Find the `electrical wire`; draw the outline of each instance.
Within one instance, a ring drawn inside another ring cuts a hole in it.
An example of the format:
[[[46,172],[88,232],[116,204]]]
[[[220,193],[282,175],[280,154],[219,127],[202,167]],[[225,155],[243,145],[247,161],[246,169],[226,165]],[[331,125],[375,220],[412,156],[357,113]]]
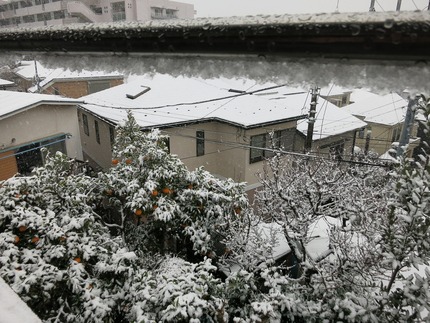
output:
[[[247,92],[239,93],[232,95],[215,98],[210,99],[191,102],[185,102],[149,107],[128,107],[124,106],[104,105],[95,103],[87,102],[83,103],[86,104],[97,106],[123,110],[123,109],[134,110],[153,110],[167,108],[171,107],[188,106],[196,105],[213,102],[229,99],[233,99],[237,97],[248,95],[252,95],[261,92],[282,87],[287,86],[287,84],[281,84],[283,85],[278,85],[264,88],[252,91]]]

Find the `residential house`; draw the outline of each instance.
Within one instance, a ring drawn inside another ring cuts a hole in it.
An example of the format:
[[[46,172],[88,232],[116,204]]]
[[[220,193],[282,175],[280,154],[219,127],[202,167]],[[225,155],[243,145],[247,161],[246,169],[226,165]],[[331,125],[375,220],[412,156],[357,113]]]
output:
[[[393,144],[399,141],[405,117],[408,102],[399,95],[395,93],[386,94],[368,98],[347,106],[343,108],[355,116],[367,123],[367,126],[360,131],[357,137],[356,146],[360,148],[363,152],[371,151],[377,154],[382,155],[392,148]],[[418,142],[416,135],[416,127],[413,128],[410,144],[408,151],[409,156]]]
[[[115,134],[115,126],[126,118],[126,109],[132,109],[136,120],[143,130],[159,128],[169,136],[170,152],[179,156],[188,168],[192,169],[201,166],[216,175],[248,183],[247,189],[251,192],[260,185],[255,174],[263,170],[264,162],[267,158],[273,156],[273,148],[281,148],[285,151],[303,152],[303,134],[297,131],[297,123],[304,126],[310,103],[308,92],[271,84],[256,84],[256,82],[219,79],[215,80],[206,80],[158,75],[151,79],[138,79],[132,82],[84,97],[85,104],[80,104],[79,118],[84,158],[89,160],[93,167],[99,166],[105,169],[111,166],[112,155],[111,148]],[[366,126],[364,122],[339,109],[322,98],[316,123],[314,139],[316,150],[328,153],[333,149],[339,154],[343,154],[343,149],[352,151],[353,139],[356,130]]]
[[[282,86],[270,90],[271,94],[275,89],[280,97],[276,100],[270,100],[261,96],[265,91],[258,91],[265,86],[254,86],[250,95],[236,89],[229,90],[215,81],[207,82],[203,80],[158,75],[151,79],[143,79],[119,86],[84,97],[85,104],[80,104],[79,118],[84,156],[91,163],[107,168],[111,166],[111,146],[114,139],[114,127],[126,118],[127,109],[132,109],[137,122],[145,130],[157,127],[169,136],[170,152],[179,156],[188,168],[193,169],[200,166],[221,177],[231,178],[238,182],[247,181],[249,191],[259,185],[255,174],[262,170],[265,158],[273,155],[270,137],[274,138],[274,145],[293,151],[297,136],[296,127],[297,121],[306,117],[303,106],[308,104],[309,99],[306,91],[293,95],[284,95],[289,90]]]
[[[31,172],[34,167],[44,165],[45,155],[41,148],[46,147],[48,152],[62,151],[72,158],[83,160],[79,128],[77,117],[77,104],[83,101],[51,95],[36,94],[8,91],[0,91],[0,100],[3,104],[0,108],[0,180],[4,180],[18,173],[27,174]]]
[[[327,101],[319,99],[316,110],[312,141],[312,151],[326,157],[333,156],[340,159],[353,154],[357,135],[361,129],[365,128],[367,124],[344,109],[340,109],[335,105]],[[297,128],[301,135],[303,146],[307,134],[308,124],[308,120],[299,120]]]
[[[17,84],[20,84],[22,89],[29,92],[60,95],[72,98],[77,98],[118,85],[123,84],[123,75],[119,73],[113,72],[109,73],[97,71],[85,71],[87,70],[75,71],[65,70],[61,68],[53,69],[44,68],[40,63],[33,61],[22,61],[15,70],[16,80]]]
[[[166,0],[125,0],[121,1],[115,0],[0,0],[0,27],[34,27],[50,25],[65,25],[73,23],[101,23],[121,21],[144,21],[164,19],[193,19],[195,12],[192,4]]]

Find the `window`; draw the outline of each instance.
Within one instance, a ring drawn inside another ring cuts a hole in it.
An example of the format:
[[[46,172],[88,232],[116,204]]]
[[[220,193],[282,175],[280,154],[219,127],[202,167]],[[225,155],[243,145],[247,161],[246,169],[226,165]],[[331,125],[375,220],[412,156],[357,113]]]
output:
[[[253,163],[261,161],[265,158],[265,154],[266,142],[266,134],[261,134],[259,135],[251,136],[251,140],[250,159],[250,163]]]
[[[100,144],[100,138],[99,125],[97,119],[96,121],[95,119],[94,124],[96,139],[97,143]]]
[[[28,16],[23,16],[23,22],[26,23],[30,23],[35,22],[35,16],[33,15],[26,15]]]
[[[278,130],[273,132],[273,137],[269,134],[264,134],[253,136],[251,138],[251,147],[256,147],[250,149],[250,163],[258,162],[266,158],[274,157],[274,152],[271,150],[265,150],[265,148],[271,149],[294,150],[295,129],[286,129],[284,130]]]
[[[359,137],[357,138],[364,139],[365,132],[365,128],[361,128],[359,131],[358,136]]]
[[[88,82],[88,94],[96,93],[97,92],[110,88],[110,82],[108,81],[92,81]]]
[[[54,19],[64,19],[65,17],[65,11],[59,10],[61,11],[55,11],[54,14]]]
[[[122,21],[126,20],[125,9],[125,2],[123,1],[121,2],[116,2],[112,3],[112,20],[115,21]]]
[[[84,132],[88,137],[89,135],[89,130],[88,119],[86,114],[82,114],[83,124]]]
[[[196,154],[197,156],[201,156],[205,154],[205,146],[204,135],[204,131],[196,131]]]

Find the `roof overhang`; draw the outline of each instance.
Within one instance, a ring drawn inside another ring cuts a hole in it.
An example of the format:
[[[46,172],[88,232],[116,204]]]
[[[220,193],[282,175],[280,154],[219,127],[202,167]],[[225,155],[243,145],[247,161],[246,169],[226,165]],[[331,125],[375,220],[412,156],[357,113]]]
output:
[[[275,125],[288,122],[293,122],[307,118],[307,114],[303,114],[295,117],[279,119],[267,122],[257,123],[250,125],[246,125],[220,118],[214,117],[209,117],[182,121],[163,124],[157,124],[149,126],[141,126],[141,130],[147,130],[155,128],[162,129],[172,128],[184,126],[189,125],[206,123],[215,122],[226,124],[246,130],[259,128],[272,125]],[[118,125],[119,121],[107,118],[98,114],[87,108],[81,105],[78,105],[78,108],[100,119],[113,126]],[[124,108],[125,112],[128,109]]]
[[[77,107],[79,103],[82,103],[82,101],[50,101],[42,100],[21,107],[16,109],[12,112],[1,115],[0,116],[0,120],[3,120],[13,116],[31,109],[40,106],[45,105],[66,106],[75,106]]]

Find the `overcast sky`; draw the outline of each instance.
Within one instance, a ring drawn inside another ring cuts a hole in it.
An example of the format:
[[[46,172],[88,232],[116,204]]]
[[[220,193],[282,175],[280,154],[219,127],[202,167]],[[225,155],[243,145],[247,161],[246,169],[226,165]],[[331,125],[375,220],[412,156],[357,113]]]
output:
[[[192,3],[197,13],[196,17],[221,17],[238,16],[262,14],[288,14],[311,13],[319,13],[323,12],[330,13],[337,11],[341,12],[369,11],[371,0],[177,0],[181,2]],[[429,0],[402,0],[401,10],[426,10],[429,3]],[[398,0],[375,0],[375,7],[376,11],[395,11]]]

